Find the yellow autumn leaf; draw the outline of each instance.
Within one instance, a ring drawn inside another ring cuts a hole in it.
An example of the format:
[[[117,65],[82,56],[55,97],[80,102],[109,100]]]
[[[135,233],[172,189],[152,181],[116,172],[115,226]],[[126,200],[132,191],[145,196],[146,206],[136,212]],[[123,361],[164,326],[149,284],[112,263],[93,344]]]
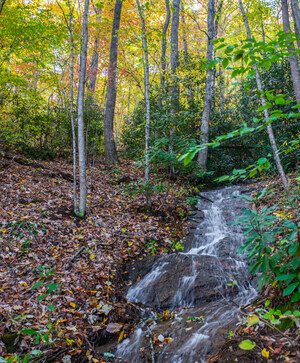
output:
[[[255,324],[260,322],[258,321],[260,321],[258,316],[256,315],[250,315],[248,318],[248,326],[254,325]]]
[[[263,357],[267,358],[268,359],[270,354],[271,353],[264,348],[261,353]]]
[[[62,323],[68,320],[66,319],[61,319],[57,321],[56,324]]]
[[[66,338],[66,341],[68,345],[72,345],[76,342],[72,339],[70,339]]]
[[[121,342],[123,339],[124,334],[124,330],[122,330],[119,336],[118,341],[119,342]]]
[[[72,302],[70,303],[71,307],[75,308],[76,306],[76,304]]]

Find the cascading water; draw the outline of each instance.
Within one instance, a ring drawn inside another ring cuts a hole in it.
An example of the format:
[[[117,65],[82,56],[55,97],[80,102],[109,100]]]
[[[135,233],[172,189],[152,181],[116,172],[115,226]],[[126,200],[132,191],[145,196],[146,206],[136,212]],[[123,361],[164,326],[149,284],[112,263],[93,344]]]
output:
[[[230,328],[236,323],[239,307],[248,303],[256,296],[256,291],[252,285],[247,269],[247,265],[242,256],[237,256],[236,251],[243,242],[243,236],[240,228],[230,224],[245,205],[241,198],[234,198],[240,194],[240,187],[230,187],[219,190],[209,191],[201,194],[207,199],[200,200],[197,206],[204,214],[203,220],[199,222],[191,245],[186,252],[161,257],[154,264],[151,271],[140,280],[131,286],[126,295],[127,299],[134,303],[139,303],[156,310],[174,309],[175,318],[166,322],[162,322],[149,326],[142,322],[131,337],[119,344],[116,355],[122,357],[122,361],[130,363],[152,361],[155,349],[155,362],[178,363],[205,362],[207,355],[212,354],[224,339]],[[149,340],[149,329],[153,335],[171,338],[171,343],[153,348],[150,353]]]

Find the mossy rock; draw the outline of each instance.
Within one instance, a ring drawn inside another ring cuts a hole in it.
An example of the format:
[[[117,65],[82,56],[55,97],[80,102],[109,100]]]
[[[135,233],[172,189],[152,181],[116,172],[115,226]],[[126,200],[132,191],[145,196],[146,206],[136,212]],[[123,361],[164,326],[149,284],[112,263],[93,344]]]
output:
[[[1,339],[4,344],[7,351],[7,353],[15,353],[17,350],[17,344],[14,342],[16,342],[18,338],[18,334],[9,332],[8,333],[4,333]]]

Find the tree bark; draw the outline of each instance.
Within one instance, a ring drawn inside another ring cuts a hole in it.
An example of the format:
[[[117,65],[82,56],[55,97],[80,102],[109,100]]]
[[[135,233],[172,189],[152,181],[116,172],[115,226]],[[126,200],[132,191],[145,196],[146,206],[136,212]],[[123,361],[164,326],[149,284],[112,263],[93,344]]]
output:
[[[208,14],[207,21],[208,31],[207,62],[208,62],[207,69],[206,89],[205,93],[203,113],[202,117],[201,130],[201,139],[202,143],[207,143],[209,139],[209,124],[212,102],[213,90],[214,68],[209,69],[209,63],[213,61],[214,57],[214,46],[213,42],[215,34],[215,0],[208,0]],[[208,148],[205,148],[198,153],[198,167],[204,171],[206,170],[208,153]]]
[[[184,60],[188,71],[189,69],[190,71],[189,66],[189,62],[190,64],[188,50],[188,46],[185,28],[186,23],[185,22],[184,6],[182,2],[181,3],[181,10],[182,16],[183,30],[182,35],[183,35],[184,55]],[[188,80],[188,87],[187,85],[188,90],[188,94],[189,106],[192,107],[194,103],[194,99],[193,88],[190,81],[190,77]]]
[[[0,16],[3,10],[4,5],[6,1],[7,0],[0,0]]]
[[[300,104],[300,73],[298,61],[297,56],[293,54],[295,50],[294,45],[293,43],[288,43],[290,44],[290,48],[288,50],[291,55],[290,54],[289,61],[291,70],[293,86],[297,103],[298,104]],[[281,0],[283,26],[285,33],[288,34],[291,32],[290,25],[289,17],[288,6],[287,0]]]
[[[171,111],[175,116],[179,110],[179,88],[177,74],[177,70],[179,61],[178,56],[178,35],[179,31],[180,9],[180,0],[173,0],[173,12],[172,16],[171,35],[171,62],[172,84],[172,107]]]
[[[73,193],[74,213],[77,214],[78,212],[77,187],[77,154],[76,133],[74,117],[74,41],[72,23],[72,18],[73,12],[71,7],[70,0],[68,0],[68,5],[70,14],[69,17],[69,23],[68,27],[70,36],[71,46],[71,77],[70,82],[71,94],[70,98],[71,106],[71,121],[72,133],[73,155]]]
[[[105,113],[104,126],[105,152],[105,156],[106,162],[112,164],[116,164],[118,160],[115,142],[114,137],[114,121],[116,100],[117,90],[117,72],[118,50],[119,31],[121,18],[121,14],[123,2],[122,0],[116,0],[115,4],[113,26],[112,32],[112,36],[110,48],[110,59],[108,73],[108,79],[107,100]]]
[[[298,49],[300,49],[300,16],[299,1],[297,0],[291,0],[292,12],[294,21],[295,33],[298,38],[297,41]]]
[[[97,34],[94,40],[94,45],[92,58],[90,66],[90,70],[87,85],[89,92],[94,93],[95,93],[97,76],[98,72],[99,58],[99,46],[100,40],[98,35]],[[94,11],[96,15],[97,24],[101,22],[101,10],[97,9],[94,5]]]
[[[80,198],[79,203],[79,215],[84,216],[86,212],[87,191],[86,170],[86,160],[85,143],[84,120],[84,103],[85,81],[86,70],[87,56],[88,32],[88,22],[89,0],[85,0],[83,22],[83,40],[81,53],[80,58],[80,73],[78,91],[78,145],[79,167]]]
[[[150,166],[149,153],[150,131],[150,107],[149,84],[149,69],[148,48],[145,21],[144,15],[139,0],[136,0],[137,5],[141,21],[142,27],[142,37],[144,57],[144,78],[145,96],[146,116],[145,139],[145,171],[146,193],[146,199],[147,207],[151,207],[151,197],[149,185],[150,179]]]
[[[284,187],[287,192],[289,191],[289,184],[282,165],[280,157],[278,153],[278,149],[276,143],[275,137],[273,131],[272,125],[270,123],[267,125],[267,129],[270,142],[274,158],[277,168],[282,180]],[[242,0],[239,0],[239,3],[243,18],[245,26],[247,33],[247,38],[251,40],[251,32],[246,14],[243,5]],[[256,65],[254,63],[253,68],[255,72],[257,86],[259,91],[262,92],[264,91],[263,86],[261,80],[260,74]],[[262,106],[266,106],[267,103],[265,98],[262,94],[261,99]],[[268,120],[269,118],[269,114],[268,109],[265,109],[264,112],[265,119]],[[251,45],[253,43],[250,41]]]
[[[180,0],[173,0],[173,9],[171,31],[171,58],[170,56],[171,64],[172,83],[171,92],[171,105],[172,123],[169,136],[170,140],[169,141],[169,151],[172,156],[174,154],[173,143],[173,138],[175,131],[176,118],[179,111],[180,104],[179,103],[179,95],[180,91],[179,88],[179,84],[177,74],[177,70],[179,61],[178,44],[179,31],[180,13]],[[174,167],[171,167],[171,172],[174,173]]]
[[[160,109],[162,108],[163,96],[165,94],[165,90],[166,84],[165,85],[166,77],[166,63],[167,65],[166,58],[166,52],[167,46],[166,37],[170,22],[171,14],[170,9],[169,0],[165,0],[166,10],[167,13],[163,29],[162,39],[161,58],[161,66],[160,87],[160,95],[158,104]]]
[[[222,13],[223,3],[224,5],[224,0],[221,0],[215,4],[215,9],[216,7],[215,14],[215,25],[214,40],[217,39],[219,30],[220,21]],[[212,93],[211,100],[212,98],[211,105],[211,110],[214,109],[215,109],[215,101],[216,81],[216,75],[217,71],[215,66],[213,69],[213,82]],[[215,53],[213,53],[213,60],[215,57]]]

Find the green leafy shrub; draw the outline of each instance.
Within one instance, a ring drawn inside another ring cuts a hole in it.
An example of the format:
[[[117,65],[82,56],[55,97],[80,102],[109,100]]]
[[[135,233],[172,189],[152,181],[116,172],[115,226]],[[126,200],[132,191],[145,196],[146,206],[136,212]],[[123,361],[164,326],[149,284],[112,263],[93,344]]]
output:
[[[292,303],[300,300],[300,223],[296,224],[290,219],[283,219],[277,211],[277,206],[269,207],[265,206],[261,208],[260,203],[262,199],[267,193],[267,188],[253,197],[245,195],[242,197],[254,205],[254,210],[250,209],[243,209],[243,214],[239,216],[234,224],[242,225],[246,230],[245,235],[247,236],[245,244],[239,249],[238,253],[243,253],[246,251],[248,260],[250,264],[249,269],[253,274],[261,273],[258,282],[259,289],[271,283],[278,288],[283,297],[288,297]]]

